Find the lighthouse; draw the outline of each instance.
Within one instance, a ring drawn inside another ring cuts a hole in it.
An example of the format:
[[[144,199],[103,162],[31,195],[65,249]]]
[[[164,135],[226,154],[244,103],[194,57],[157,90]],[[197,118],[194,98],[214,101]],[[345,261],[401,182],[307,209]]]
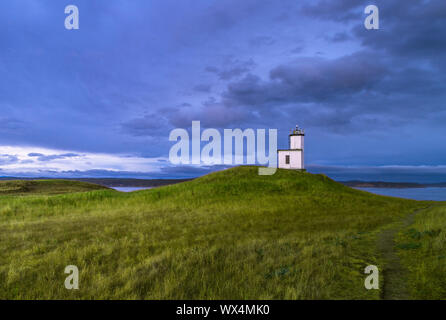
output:
[[[278,149],[278,167],[285,169],[304,170],[304,140],[305,132],[296,125],[296,128],[292,130],[289,136],[289,149]]]

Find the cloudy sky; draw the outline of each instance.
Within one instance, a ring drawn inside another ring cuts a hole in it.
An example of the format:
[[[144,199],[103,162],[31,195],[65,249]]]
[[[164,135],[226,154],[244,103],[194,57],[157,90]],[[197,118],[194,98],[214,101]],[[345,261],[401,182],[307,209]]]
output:
[[[201,166],[173,166],[168,161],[169,148],[174,144],[167,139],[173,128],[189,128],[192,120],[200,120],[203,128],[277,128],[279,135],[279,148],[287,148],[287,134],[297,123],[306,129],[306,162],[311,172],[326,172],[337,178],[348,172],[372,172],[384,179],[396,173],[412,173],[418,177],[443,175],[446,182],[446,2],[441,0],[391,0],[373,1],[351,0],[193,0],[71,0],[67,2],[50,0],[2,0],[0,9],[0,175],[181,177],[196,176],[218,168]],[[371,3],[380,8],[380,30],[364,29],[364,8]],[[65,8],[69,4],[77,5],[80,12],[80,29],[68,31],[64,28]]]

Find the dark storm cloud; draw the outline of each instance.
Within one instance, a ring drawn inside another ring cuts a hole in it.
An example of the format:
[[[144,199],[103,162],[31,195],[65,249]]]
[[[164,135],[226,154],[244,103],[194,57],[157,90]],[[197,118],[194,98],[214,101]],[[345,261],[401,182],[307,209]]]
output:
[[[324,0],[304,5],[301,10],[303,14],[325,21],[344,21],[353,22],[351,29],[362,45],[368,48],[380,51],[385,51],[393,57],[403,59],[412,58],[440,60],[444,62],[444,52],[446,48],[446,39],[444,35],[444,27],[446,16],[446,2],[433,0],[414,0],[409,2],[397,1],[382,1],[378,0],[372,2],[352,0],[341,0],[337,1]],[[372,32],[365,29],[362,23],[365,16],[363,12],[365,7],[373,3],[378,6],[380,14],[380,31]],[[343,31],[337,34],[334,38],[344,38],[347,32]]]
[[[375,32],[367,30],[361,25],[365,16],[362,12],[367,4],[356,1],[320,1],[315,3],[304,5],[301,12],[308,16],[323,20],[353,22],[352,32],[364,47],[360,51],[337,58],[322,58],[314,57],[302,58],[277,66],[271,70],[266,80],[254,74],[249,74],[239,81],[231,82],[223,96],[226,105],[255,108],[266,114],[268,109],[280,106],[281,114],[288,115],[298,112],[302,115],[308,125],[325,128],[334,132],[354,132],[397,127],[428,119],[446,109],[444,102],[446,97],[445,64],[446,39],[443,32],[446,16],[446,3],[435,1],[416,1],[407,6],[395,1],[378,3],[381,12],[382,28]],[[331,42],[355,41],[346,30],[324,37]]]
[[[445,56],[446,48],[446,39],[443,34],[446,21],[446,1],[432,1],[416,0],[406,4],[396,1],[376,1],[380,10],[381,24],[381,29],[374,32],[367,30],[359,23],[352,25],[353,33],[363,46],[363,50],[368,56],[370,63],[386,68],[380,82],[370,89],[369,94],[363,94],[360,102],[353,98],[349,101],[345,101],[345,105],[352,100],[358,105],[357,110],[373,115],[387,115],[393,117],[386,122],[394,124],[405,124],[407,119],[422,120],[439,115],[446,110],[446,84],[445,80],[446,62]],[[336,4],[322,1],[312,7],[311,14],[319,18],[336,21],[346,13],[356,11],[359,2],[347,1],[336,1]],[[331,11],[333,15],[328,15],[325,10]]]
[[[384,1],[380,4],[383,26],[378,32],[369,34],[365,29],[358,26],[353,28],[355,34],[363,46],[379,51],[383,51],[396,58],[400,58],[406,63],[429,61],[442,68],[446,68],[444,54],[446,47],[446,39],[444,36],[444,30],[446,18],[446,1],[434,1],[414,0],[406,5],[402,5],[394,1]]]
[[[257,114],[270,116],[271,109],[281,105],[281,112],[272,113],[272,117],[289,116],[297,112],[304,116],[308,125],[319,126],[328,129],[332,128],[336,131],[349,130],[353,127],[354,117],[365,112],[380,113],[376,110],[365,110],[364,105],[373,104],[373,101],[367,102],[371,99],[376,100],[379,95],[380,85],[391,72],[385,62],[374,59],[375,57],[364,51],[332,60],[318,57],[306,58],[299,58],[287,64],[279,65],[271,70],[268,79],[264,80],[257,76],[249,74],[239,81],[230,83],[223,97],[224,104],[227,108],[225,112],[230,113],[243,107],[248,109],[251,115],[251,119],[255,119]],[[250,117],[246,115],[246,120]]]
[[[412,63],[408,64],[404,55],[396,55],[399,51],[383,46],[393,51],[391,55],[372,46],[366,47],[360,51],[337,58],[302,57],[272,68],[269,73],[269,77],[265,79],[246,69],[242,72],[228,72],[229,76],[225,77],[223,71],[216,67],[208,67],[206,71],[218,74],[220,78],[230,78],[246,73],[242,79],[229,82],[222,96],[209,103],[204,103],[198,108],[181,108],[172,116],[168,117],[173,125],[186,126],[194,119],[200,119],[210,126],[221,127],[242,121],[254,123],[264,115],[273,121],[280,122],[280,117],[288,117],[298,112],[304,117],[306,124],[339,133],[357,132],[408,125],[410,121],[426,119],[444,108],[445,77],[437,70]],[[328,6],[333,15],[329,19],[337,20],[341,15],[338,11],[352,12],[358,5],[351,1],[342,2]],[[332,42],[340,42],[354,39],[344,30],[326,38]],[[324,11],[320,8],[327,6],[325,2],[312,7],[308,14],[325,19]],[[365,30],[361,24],[354,30],[360,30],[363,37],[377,38],[381,31],[375,33]],[[407,23],[408,16],[400,13],[400,17]],[[425,26],[431,16],[427,16]],[[436,10],[425,10],[432,13]]]
[[[366,53],[362,52],[332,60],[320,58],[300,58],[288,64],[280,65],[271,70],[269,80],[263,81],[254,75],[249,75],[239,82],[231,83],[225,96],[228,100],[245,105],[255,105],[280,102],[312,102],[331,101],[372,89],[386,74],[386,66],[378,62],[373,62],[372,57]]]
[[[230,84],[223,97],[225,104],[229,106],[242,106],[253,109],[257,112],[269,112],[274,106],[281,105],[281,111],[286,114],[299,112],[308,120],[308,124],[330,128],[333,122],[336,127],[344,125],[347,131],[362,117],[373,118],[377,121],[384,116],[393,116],[385,122],[393,125],[402,124],[408,119],[424,119],[444,108],[446,84],[444,75],[434,71],[396,65],[396,69],[385,63],[385,58],[381,61],[372,55],[365,53],[360,53],[333,60],[318,58],[303,59],[293,63],[279,66],[271,71],[269,80],[263,80],[254,75],[249,75],[239,81]],[[357,127],[366,130],[377,126],[372,120],[369,127],[363,120]]]

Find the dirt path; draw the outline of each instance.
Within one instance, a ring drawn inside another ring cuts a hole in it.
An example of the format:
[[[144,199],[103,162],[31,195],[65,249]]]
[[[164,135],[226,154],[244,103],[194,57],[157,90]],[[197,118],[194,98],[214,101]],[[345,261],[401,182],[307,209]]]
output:
[[[420,212],[428,208],[423,208],[413,212],[405,217],[399,226],[383,231],[378,238],[378,247],[386,263],[386,267],[382,272],[384,279],[384,283],[381,294],[381,298],[385,300],[401,300],[410,299],[410,296],[406,286],[407,276],[407,271],[401,264],[399,256],[397,255],[397,251],[395,247],[395,236],[400,230],[405,228],[414,223],[415,215]]]

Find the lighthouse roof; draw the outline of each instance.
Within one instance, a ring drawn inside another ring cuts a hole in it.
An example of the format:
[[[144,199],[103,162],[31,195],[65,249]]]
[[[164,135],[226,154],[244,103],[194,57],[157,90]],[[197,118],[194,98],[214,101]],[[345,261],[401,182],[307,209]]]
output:
[[[298,125],[296,125],[295,129],[291,130],[290,136],[304,136],[305,134],[304,130],[298,127]]]

